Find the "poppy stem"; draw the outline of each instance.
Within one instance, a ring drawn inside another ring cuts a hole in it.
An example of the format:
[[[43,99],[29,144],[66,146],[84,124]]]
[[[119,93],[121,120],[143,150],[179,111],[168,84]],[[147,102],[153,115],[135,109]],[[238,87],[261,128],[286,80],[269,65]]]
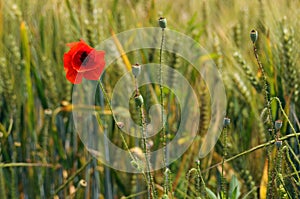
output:
[[[138,88],[138,84],[135,77],[135,79],[136,97],[135,97],[139,102],[140,103],[136,104],[136,108],[138,109],[141,123],[142,139],[142,146],[144,151],[146,164],[147,169],[146,174],[147,178],[148,198],[157,198],[157,193],[156,193],[154,181],[152,173],[151,174],[150,150],[149,150],[151,146],[149,141],[147,141],[148,134],[147,133],[147,127],[144,109],[144,105],[143,100],[138,100],[138,99],[142,98]]]
[[[135,165],[138,167],[136,168],[141,168],[141,165],[138,164],[140,164],[130,151],[124,136],[122,130],[121,132],[121,128],[118,124],[117,127],[118,127],[120,134],[121,138],[126,150],[129,154],[131,158],[131,162]],[[118,122],[113,113],[112,107],[110,101],[110,100],[100,79],[99,80],[98,82],[101,90],[112,114],[113,119],[117,125]],[[154,185],[153,176],[152,178],[151,173],[148,174],[147,175],[143,169],[141,170],[140,170],[144,177],[148,187],[152,186],[154,195],[155,197],[155,192]],[[152,185],[151,184],[151,177],[152,179]],[[149,177],[149,181],[148,179]]]
[[[254,42],[253,45],[253,50],[257,63],[262,74],[264,87],[264,92],[265,104],[268,112],[268,116],[271,124],[271,128],[273,136],[275,136],[275,134],[274,129],[275,131],[272,115],[270,101],[268,89],[268,84],[267,77],[265,73],[264,69],[260,60],[259,59],[256,46]]]
[[[108,96],[100,79],[99,78],[98,82],[101,90],[104,96],[105,100],[106,100],[112,115],[113,119],[114,120],[116,124],[118,123],[113,113],[112,107],[110,101],[109,97]],[[125,147],[125,148],[129,154],[132,160],[132,161],[136,162],[136,160],[133,155],[129,149],[129,148],[126,141],[122,131],[121,131],[119,126],[117,125],[117,126],[119,130],[122,141]]]
[[[221,189],[224,195],[226,195],[226,178],[224,176],[224,164],[227,154],[227,126],[224,125],[222,132],[223,140],[223,153],[221,173]]]
[[[256,46],[254,41],[253,46],[253,50],[257,63],[262,74],[263,80],[263,84],[264,84],[263,88],[265,101],[265,105],[267,109],[268,113],[269,120],[271,129],[271,133],[274,138],[276,138],[275,136],[275,132],[274,123],[273,123],[271,107],[270,102],[268,90],[268,84],[267,77],[265,73],[264,69],[260,60],[259,59]],[[268,178],[267,193],[268,197],[271,197],[272,199],[272,186],[271,181],[272,183],[272,177],[270,167],[268,167]],[[271,160],[271,152],[269,146],[267,149],[267,158],[270,163]],[[267,136],[270,137],[269,133]],[[267,139],[270,140],[270,138]]]
[[[161,114],[161,121],[162,123],[161,136],[163,144],[163,157],[164,169],[168,168],[167,167],[168,162],[167,157],[168,153],[166,145],[167,140],[165,127],[164,108],[163,89],[163,81],[162,72],[163,74],[162,67],[162,60],[163,48],[165,37],[165,30],[166,29],[162,28],[162,34],[160,50],[159,64],[160,62],[159,69],[159,78],[160,92],[160,96]],[[168,172],[165,176],[164,174],[164,194],[168,194],[168,180],[169,182],[168,176]]]

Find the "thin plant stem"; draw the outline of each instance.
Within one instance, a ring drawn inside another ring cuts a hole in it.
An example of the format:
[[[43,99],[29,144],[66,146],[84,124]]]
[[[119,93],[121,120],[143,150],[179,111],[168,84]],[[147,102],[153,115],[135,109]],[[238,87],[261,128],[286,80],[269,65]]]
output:
[[[88,161],[79,169],[71,176],[63,183],[65,184],[63,184],[55,190],[54,195],[55,195],[66,187],[76,176],[80,173],[92,162],[93,158],[92,158]]]
[[[4,173],[2,168],[0,168],[0,190],[2,194],[3,198],[4,199],[8,198],[6,197],[5,182]],[[0,164],[2,161],[2,150],[1,141],[0,144]]]
[[[277,102],[282,113],[285,118],[290,126],[293,133],[296,137],[297,143],[299,148],[300,145],[299,144],[298,136],[295,129],[292,124],[284,110],[281,103],[280,99],[277,97],[272,97],[271,99],[271,103],[273,100],[277,101]]]
[[[105,99],[106,99],[107,102],[110,110],[112,114],[112,116],[115,122],[117,123],[117,121],[113,113],[112,107],[110,101],[106,92],[102,83],[100,79],[99,78],[98,84],[99,82],[100,89],[101,89]],[[129,154],[133,162],[138,163],[136,159],[133,155],[129,149],[129,148],[126,141],[122,131],[121,131],[119,126],[117,124],[120,134],[120,136],[125,147],[125,148]],[[142,173],[144,177],[148,187],[149,186],[149,182],[151,186],[151,183],[146,179],[148,178],[145,172],[143,170]],[[150,174],[150,178],[151,180],[151,176]],[[137,85],[136,88],[138,88]]]
[[[159,75],[160,93],[160,97],[161,113],[161,117],[162,127],[161,134],[163,146],[163,159],[164,169],[168,168],[167,167],[167,159],[166,159],[168,151],[167,152],[166,141],[167,143],[166,131],[164,121],[165,120],[164,115],[164,108],[163,89],[163,81],[162,72],[163,74],[162,67],[162,58],[163,48],[165,37],[165,32],[163,27],[162,30],[162,34],[160,50],[159,63]],[[168,184],[169,179],[168,178],[168,174],[164,175],[164,194],[168,194]]]
[[[105,198],[112,199],[113,197],[112,188],[112,184],[110,168],[106,166],[104,166],[104,177],[106,180],[104,181],[105,193]],[[108,139],[109,139],[108,136],[107,128],[108,128],[106,124],[104,124],[103,126],[104,128],[104,132],[103,130],[104,136],[104,142],[105,160],[109,162],[110,156],[109,152],[110,154]],[[103,111],[104,109],[104,102],[103,91],[100,96],[100,105],[102,108]],[[100,117],[101,119],[101,115],[99,114],[98,120],[98,124],[102,123]],[[97,161],[94,161],[94,166],[97,167]],[[96,180],[98,175],[96,174],[96,176],[95,174]],[[100,182],[98,181],[97,181],[98,183]],[[96,187],[99,188],[99,186]],[[97,190],[96,192],[98,192]]]
[[[198,170],[195,168],[193,168],[189,170],[186,176],[188,177],[186,177],[187,179],[187,185],[186,190],[184,194],[185,194],[184,197],[185,199],[188,195],[189,187],[190,178],[192,173],[194,173],[198,176],[197,177],[199,176]]]
[[[224,163],[226,163],[236,159],[242,156],[246,155],[255,151],[259,149],[267,147],[273,144],[278,140],[276,139],[274,139],[270,141],[256,146],[252,148],[238,154],[229,158],[224,160]],[[300,134],[300,132],[299,132],[295,134],[291,134],[281,137],[280,140],[283,141],[293,137],[299,136]],[[216,167],[222,164],[222,162],[220,162],[202,171],[202,173],[207,172],[211,169]]]
[[[168,183],[169,191],[172,193],[173,193],[174,190],[173,189],[172,183],[172,179],[170,179],[171,174],[172,174],[170,169],[168,168],[167,167],[164,173],[164,174],[169,176],[169,185]],[[173,199],[174,198],[173,194],[172,195],[171,193],[171,198]]]
[[[54,167],[54,165],[53,164],[45,163],[31,163],[19,162],[16,162],[12,163],[0,163],[0,168],[16,167]]]
[[[206,189],[205,181],[204,180],[201,173],[200,160],[197,161],[197,166],[198,176],[200,183],[199,181],[200,185],[200,189],[201,195],[205,198],[207,198]]]
[[[285,178],[289,178],[295,175],[297,175],[297,177],[300,173],[300,171],[295,171],[295,172],[288,174],[282,177]],[[299,178],[299,177],[298,176],[298,178]]]
[[[129,148],[126,141],[122,131],[121,131],[119,126],[117,124],[120,134],[120,136],[125,147],[125,148],[129,154],[131,158],[131,159],[134,163],[138,164],[138,162],[129,149]],[[99,82],[100,88],[102,90],[104,97],[106,100],[108,104],[110,110],[112,114],[112,116],[115,122],[117,123],[117,121],[114,115],[113,114],[112,105],[111,107],[110,101],[106,92],[101,81],[102,80],[97,81]],[[146,182],[146,183],[149,188],[149,184],[150,182],[146,179],[148,179],[147,175],[143,170],[142,173]]]
[[[221,182],[221,187],[224,195],[226,195],[225,179],[224,176],[224,162],[226,158],[227,154],[227,128],[226,125],[223,129],[222,133],[223,137],[223,144],[224,142],[223,150],[223,154],[222,167]]]
[[[135,197],[140,196],[148,192],[147,191],[146,189],[145,191],[137,192],[139,193],[132,194],[128,196],[123,196],[122,198],[124,199],[137,198]]]
[[[290,164],[294,171],[295,172],[297,172],[297,168],[296,169],[295,165],[292,160],[290,156],[290,152],[292,152],[293,156],[294,154],[293,149],[292,151],[289,145],[286,145],[289,147],[285,149],[287,158]],[[299,177],[298,173],[296,173],[296,175],[298,179],[299,182],[300,179],[300,175]],[[287,144],[286,141],[285,143]]]
[[[253,43],[253,50],[257,63],[262,74],[264,86],[264,92],[265,104],[268,112],[268,116],[271,123],[271,128],[273,136],[275,136],[274,129],[275,131],[272,115],[270,101],[268,89],[268,84],[267,77],[265,73],[264,69],[258,55],[257,50],[255,43]]]
[[[147,133],[145,119],[143,107],[142,105],[141,107],[139,107],[140,116],[142,127],[141,126],[142,132],[143,147],[144,149],[145,157],[147,169],[146,173],[148,180],[148,197],[149,199],[155,197],[154,190],[155,192],[155,189],[153,181],[153,177],[151,173],[151,167],[149,154],[149,150],[147,146]]]
[[[276,140],[277,138],[277,136],[275,134],[275,130],[273,121],[271,108],[268,89],[268,84],[267,77],[265,73],[264,69],[258,55],[257,50],[255,43],[254,41],[253,43],[253,50],[257,63],[262,74],[264,86],[263,88],[264,91],[265,105],[267,109],[268,115],[271,125],[271,131],[273,138],[274,136]],[[271,188],[272,188],[272,184],[271,184],[273,180],[272,178],[272,174],[269,166],[268,169],[268,178],[271,178],[271,180],[268,180],[267,193],[268,197],[274,197],[272,196],[273,194]],[[271,159],[271,154],[269,148],[267,151],[267,155],[269,162]],[[269,135],[266,136],[269,137]]]
[[[153,198],[157,198],[156,195],[155,187],[153,177],[151,173],[150,153],[149,149],[147,146],[147,127],[144,110],[144,107],[143,102],[141,105],[137,106],[138,111],[139,109],[139,114],[141,123],[142,139],[143,140],[142,142],[145,155],[146,164],[147,170],[146,174],[148,181],[147,185],[148,189],[148,198],[150,199],[151,197]],[[140,94],[138,87],[137,79],[135,77],[135,82],[136,96],[139,96]]]
[[[100,79],[98,82],[101,90],[108,104],[110,110],[112,114],[112,116],[115,122],[117,123],[117,121],[114,115],[113,116],[113,112],[111,104],[107,94],[105,90],[101,81]],[[135,158],[134,157],[129,149],[129,148],[122,132],[123,131],[119,131],[120,133],[121,138],[126,150],[128,151],[130,156],[133,162],[134,161],[136,162]],[[119,126],[118,127],[119,129]]]
[[[285,144],[288,148],[290,152],[293,156],[294,158],[294,162],[295,160],[298,164],[299,166],[300,164],[300,162],[297,156],[294,151],[291,147],[287,141],[284,142]]]

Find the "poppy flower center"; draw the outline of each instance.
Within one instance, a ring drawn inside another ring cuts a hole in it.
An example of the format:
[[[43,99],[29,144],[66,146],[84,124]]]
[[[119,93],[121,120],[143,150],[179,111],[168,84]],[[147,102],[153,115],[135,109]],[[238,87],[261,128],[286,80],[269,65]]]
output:
[[[82,64],[82,65],[86,65],[86,64],[88,60],[85,59],[88,57],[88,53],[85,51],[83,52],[82,52],[79,58]]]

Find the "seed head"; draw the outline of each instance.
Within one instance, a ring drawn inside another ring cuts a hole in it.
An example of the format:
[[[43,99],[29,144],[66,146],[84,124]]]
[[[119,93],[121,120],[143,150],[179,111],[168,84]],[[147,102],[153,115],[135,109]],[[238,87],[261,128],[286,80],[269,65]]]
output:
[[[253,29],[250,33],[250,37],[253,43],[254,44],[257,40],[258,36],[258,32],[257,31]]]
[[[225,117],[223,120],[223,124],[225,128],[226,127],[230,124],[230,118]]]
[[[136,63],[137,64],[132,65],[132,73],[136,79],[140,74],[141,72],[141,68],[140,65]]]
[[[143,104],[144,103],[142,95],[138,94],[140,95],[135,96],[135,102],[138,107],[141,107]]]
[[[275,122],[275,126],[274,124],[276,131],[277,129],[277,131],[281,129],[282,125],[282,121],[280,120],[276,120]]]
[[[159,25],[162,29],[166,28],[167,24],[167,22],[166,18],[162,17],[160,17],[159,20]]]

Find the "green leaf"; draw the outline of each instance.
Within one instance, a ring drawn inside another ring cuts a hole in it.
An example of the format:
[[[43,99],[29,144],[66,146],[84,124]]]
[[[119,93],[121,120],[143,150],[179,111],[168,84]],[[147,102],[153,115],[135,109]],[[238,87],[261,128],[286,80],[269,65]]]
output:
[[[257,187],[255,187],[249,191],[242,199],[248,199],[249,198],[250,199],[250,197],[252,193],[253,192],[257,190]]]
[[[239,184],[238,180],[235,175],[233,175],[230,183],[229,192],[229,198],[234,199],[238,199],[238,197],[239,197],[241,193],[240,192],[240,184]]]
[[[212,199],[217,199],[217,197],[210,189],[206,187],[206,191],[209,198]]]
[[[40,77],[39,76],[36,68],[34,64],[32,62],[32,72],[33,78],[36,84],[37,94],[40,100],[41,104],[43,108],[43,109],[47,109],[48,107],[47,99],[45,93],[45,88]]]
[[[233,192],[232,191],[231,199],[237,199],[238,198],[237,195],[238,186],[236,187],[235,188]]]
[[[27,97],[26,102],[25,111],[27,123],[27,132],[31,133],[34,143],[36,143],[37,139],[36,134],[34,130],[35,123],[34,112],[34,98],[32,82],[31,75],[31,64],[30,59],[31,61],[30,45],[28,35],[28,30],[26,25],[24,21],[23,21],[20,26],[21,46],[21,52],[22,58],[24,62],[24,74],[27,94],[26,97]]]

